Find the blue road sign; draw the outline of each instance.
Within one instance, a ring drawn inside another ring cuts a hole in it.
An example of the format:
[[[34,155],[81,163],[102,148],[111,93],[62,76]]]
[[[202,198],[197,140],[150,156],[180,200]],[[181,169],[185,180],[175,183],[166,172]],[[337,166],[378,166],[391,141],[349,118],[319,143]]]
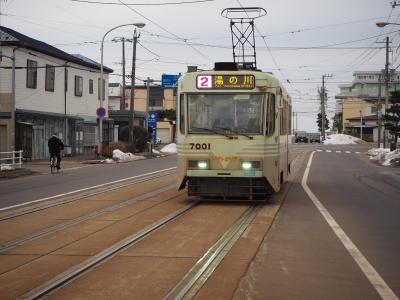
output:
[[[99,107],[98,109],[97,107],[96,113],[99,118],[103,118],[106,114],[106,111],[104,107]]]
[[[163,88],[170,88],[177,87],[178,85],[178,80],[181,75],[176,75],[162,74],[162,84],[161,84]]]
[[[157,112],[151,111],[149,112],[148,121],[148,128],[152,127],[151,139],[152,139],[154,144],[156,143],[157,133]]]

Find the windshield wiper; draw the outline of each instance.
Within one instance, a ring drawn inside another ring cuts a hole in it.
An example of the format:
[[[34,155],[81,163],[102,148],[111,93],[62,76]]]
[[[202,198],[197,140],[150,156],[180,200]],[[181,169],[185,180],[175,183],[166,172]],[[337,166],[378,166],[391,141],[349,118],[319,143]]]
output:
[[[192,127],[192,129],[198,129],[207,131],[212,132],[216,134],[225,136],[229,138],[229,139],[233,139],[234,138],[230,135],[228,135],[220,131],[211,129],[212,128],[196,127]]]
[[[241,133],[238,131],[233,130],[233,129],[222,127],[213,127],[216,128],[222,129],[228,131],[229,131],[235,134],[244,136],[252,140],[253,138],[253,137],[243,133]]]

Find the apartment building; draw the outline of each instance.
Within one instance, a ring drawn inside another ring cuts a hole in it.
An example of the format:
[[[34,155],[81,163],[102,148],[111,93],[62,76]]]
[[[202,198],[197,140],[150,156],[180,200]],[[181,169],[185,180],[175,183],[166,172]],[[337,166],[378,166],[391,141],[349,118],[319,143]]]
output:
[[[0,26],[0,49],[3,55],[0,66],[0,142],[2,151],[11,149],[11,115],[13,94],[12,81],[12,57],[15,61],[15,150],[24,150],[24,157],[30,159],[42,159],[48,157],[47,140],[55,133],[64,141],[66,154],[75,155],[93,151],[98,141],[98,131],[96,110],[100,105],[100,65],[96,62],[81,55],[71,55],[44,42],[34,39],[8,28]],[[106,114],[104,121],[103,141],[113,141],[113,123]],[[103,79],[104,95],[104,107],[108,107],[108,74],[113,71],[105,66]]]
[[[384,86],[382,73],[378,71],[357,71],[353,73],[353,79],[352,83],[344,84],[339,85],[340,93],[335,96],[336,101],[335,116],[340,129],[345,133],[355,136],[360,137],[361,133],[361,127],[363,127],[363,140],[377,142],[378,136],[378,117],[377,119],[378,110],[377,106],[379,94],[380,77],[381,79],[381,97],[383,105],[386,94]],[[389,92],[400,89],[400,72],[392,72],[390,77]]]

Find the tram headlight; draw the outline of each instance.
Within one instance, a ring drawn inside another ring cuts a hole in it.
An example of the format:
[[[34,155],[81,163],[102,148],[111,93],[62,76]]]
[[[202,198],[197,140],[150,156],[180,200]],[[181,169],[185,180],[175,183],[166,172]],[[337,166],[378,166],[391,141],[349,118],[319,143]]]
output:
[[[208,161],[206,160],[189,160],[188,164],[188,168],[191,169],[201,169],[203,170],[208,169]]]
[[[252,167],[252,163],[250,162],[242,162],[242,169],[247,170],[251,169]]]
[[[199,169],[207,169],[208,165],[207,161],[198,161],[198,165],[197,163]]]
[[[253,169],[253,170],[257,169],[261,169],[261,161],[242,161],[241,164],[242,169],[244,170],[248,170]]]

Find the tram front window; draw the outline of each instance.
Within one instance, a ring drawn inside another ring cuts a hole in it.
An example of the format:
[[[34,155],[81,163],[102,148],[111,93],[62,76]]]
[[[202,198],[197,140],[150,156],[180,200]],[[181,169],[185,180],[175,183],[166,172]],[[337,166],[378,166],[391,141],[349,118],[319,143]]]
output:
[[[189,126],[189,133],[220,132],[229,133],[262,134],[262,120],[263,102],[264,96],[259,94],[188,94]]]

